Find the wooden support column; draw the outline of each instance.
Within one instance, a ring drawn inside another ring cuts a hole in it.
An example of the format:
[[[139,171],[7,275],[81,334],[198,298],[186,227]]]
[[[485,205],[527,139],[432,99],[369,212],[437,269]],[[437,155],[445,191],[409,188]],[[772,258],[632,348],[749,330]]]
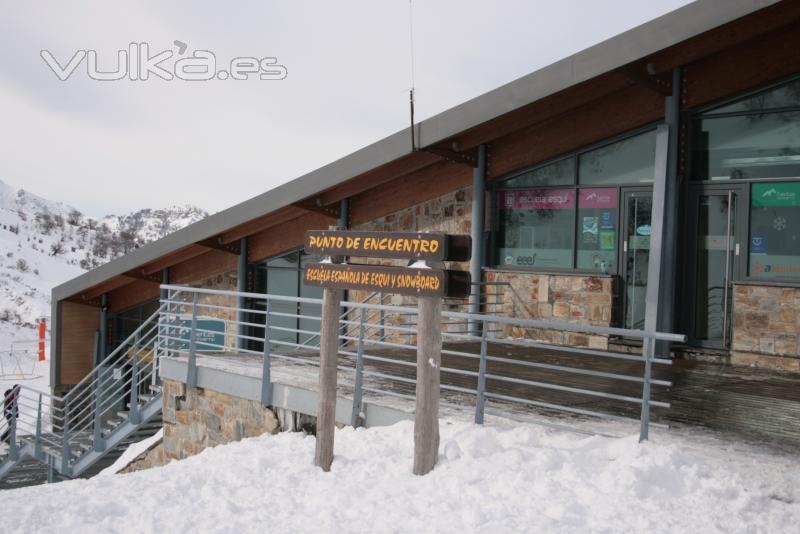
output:
[[[441,349],[442,345],[441,320],[442,299],[438,297],[419,297],[418,302],[418,313],[416,401],[414,436],[414,459],[413,474],[418,475],[425,475],[433,469],[437,461],[439,442],[439,414]]]
[[[317,416],[315,460],[315,464],[325,471],[329,471],[333,460],[334,446],[335,419],[337,384],[337,368],[339,336],[339,330],[338,319],[340,307],[340,290],[336,289],[325,288],[323,294],[320,352],[319,390],[320,394],[319,408]]]

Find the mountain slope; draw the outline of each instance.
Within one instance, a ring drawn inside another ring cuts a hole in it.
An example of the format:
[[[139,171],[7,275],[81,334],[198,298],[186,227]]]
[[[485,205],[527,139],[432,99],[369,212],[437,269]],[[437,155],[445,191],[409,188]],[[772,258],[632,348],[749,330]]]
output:
[[[7,325],[32,326],[37,319],[50,314],[50,292],[52,287],[150,242],[206,217],[208,213],[194,206],[176,206],[164,209],[144,209],[123,215],[109,215],[100,219],[85,216],[74,208],[63,203],[52,201],[0,181],[0,322]]]

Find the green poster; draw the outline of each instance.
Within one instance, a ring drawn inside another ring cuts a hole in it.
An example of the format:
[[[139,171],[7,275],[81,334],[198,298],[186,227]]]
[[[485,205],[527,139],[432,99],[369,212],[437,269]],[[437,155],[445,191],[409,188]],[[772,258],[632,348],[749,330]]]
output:
[[[600,246],[601,250],[615,250],[615,230],[601,230],[600,233]]]
[[[800,182],[773,182],[771,183],[760,183],[752,185],[751,198],[751,204],[755,207],[787,207],[800,206]]]

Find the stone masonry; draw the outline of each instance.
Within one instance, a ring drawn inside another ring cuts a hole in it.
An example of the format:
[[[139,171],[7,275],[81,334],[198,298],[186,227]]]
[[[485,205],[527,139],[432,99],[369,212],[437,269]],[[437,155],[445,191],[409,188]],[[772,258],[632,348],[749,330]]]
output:
[[[137,460],[125,470],[132,471],[162,465],[172,460],[178,460],[197,454],[206,448],[268,433],[275,434],[281,429],[281,423],[271,408],[262,406],[259,402],[240,398],[201,388],[187,388],[184,383],[168,380],[163,381],[163,409],[162,413],[164,432],[162,443],[146,453],[143,458]]]
[[[492,299],[502,303],[502,315],[523,318],[587,324],[599,326],[611,326],[614,320],[614,307],[617,290],[617,277],[606,276],[538,274],[503,271],[488,271],[485,276],[489,292],[496,296]],[[604,350],[608,348],[608,337],[604,336],[545,329],[523,329],[505,324],[502,328],[502,335],[509,337],[528,337],[549,342]]]
[[[732,312],[733,318],[732,363],[777,368],[800,372],[800,288],[746,285],[735,285]]]

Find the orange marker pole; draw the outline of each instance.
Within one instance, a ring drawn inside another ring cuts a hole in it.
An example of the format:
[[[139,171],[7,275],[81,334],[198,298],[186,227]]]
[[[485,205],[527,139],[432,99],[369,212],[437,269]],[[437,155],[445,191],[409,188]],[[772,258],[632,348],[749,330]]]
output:
[[[39,323],[39,334],[38,357],[38,361],[45,361],[45,352],[46,330],[46,319],[41,319]]]

